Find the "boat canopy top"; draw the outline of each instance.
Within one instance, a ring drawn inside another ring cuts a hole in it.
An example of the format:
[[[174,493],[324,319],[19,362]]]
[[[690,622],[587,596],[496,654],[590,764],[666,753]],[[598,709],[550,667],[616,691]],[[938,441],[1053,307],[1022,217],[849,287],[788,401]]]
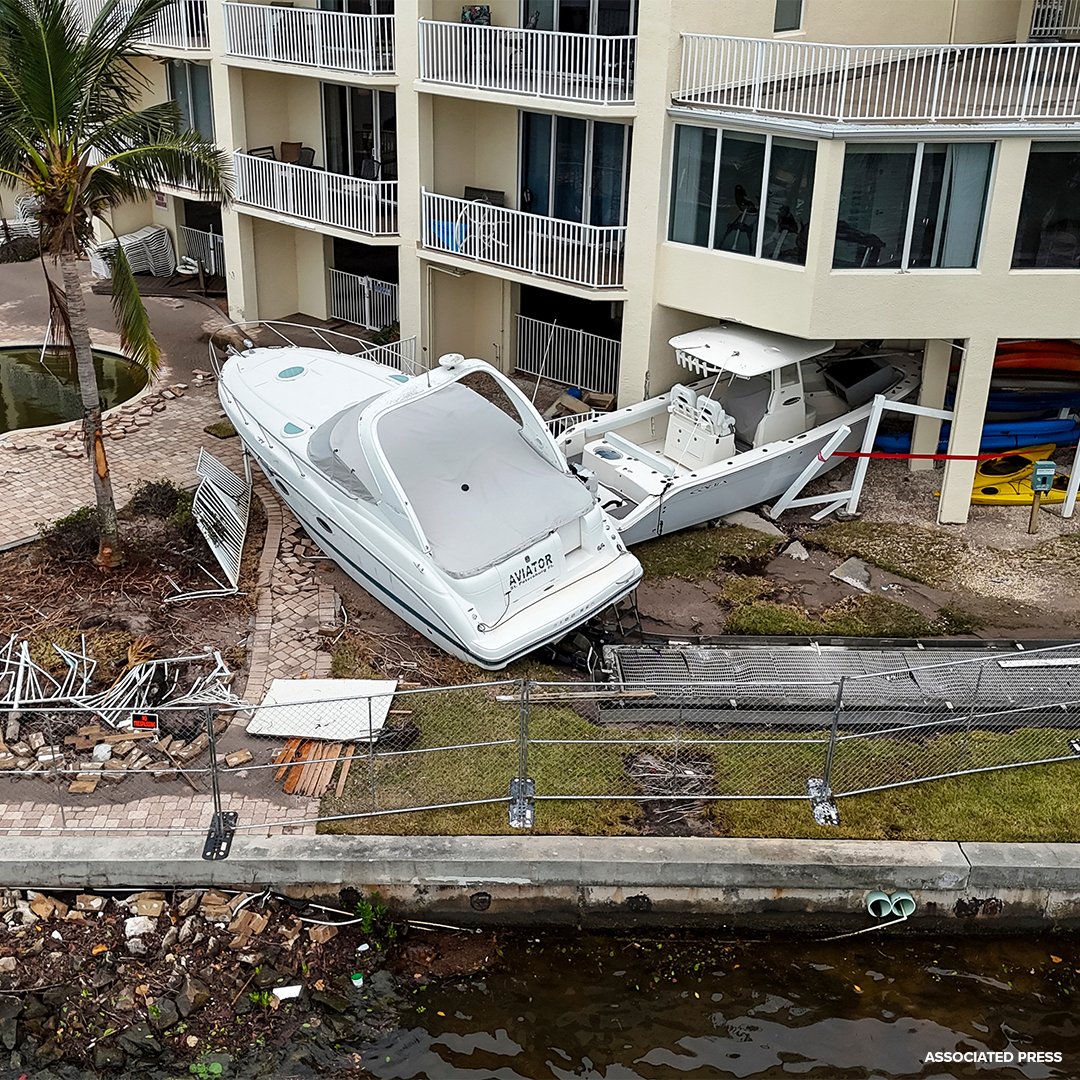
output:
[[[498,407],[461,383],[448,383],[435,393],[417,397],[377,417],[378,439],[387,462],[412,507],[438,564],[452,577],[470,576],[521,551],[589,511],[594,498],[580,481],[549,463],[527,440],[520,425]]]
[[[725,373],[744,378],[750,378],[829,352],[836,344],[830,340],[808,340],[735,323],[721,323],[673,337],[668,343],[675,349],[677,361],[684,367],[703,376]]]

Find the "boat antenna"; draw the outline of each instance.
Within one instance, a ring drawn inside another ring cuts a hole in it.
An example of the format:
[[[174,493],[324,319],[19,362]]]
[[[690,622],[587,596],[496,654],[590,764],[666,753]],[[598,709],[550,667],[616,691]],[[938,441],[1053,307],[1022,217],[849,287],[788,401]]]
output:
[[[534,389],[531,400],[531,404],[535,404],[535,400],[539,389],[540,383],[545,374],[548,359],[557,323],[557,318],[551,323],[551,327]]]

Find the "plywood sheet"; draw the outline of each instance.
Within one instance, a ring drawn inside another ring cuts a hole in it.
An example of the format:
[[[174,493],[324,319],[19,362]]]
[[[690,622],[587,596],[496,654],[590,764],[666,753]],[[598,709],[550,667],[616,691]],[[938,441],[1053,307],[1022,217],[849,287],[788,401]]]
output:
[[[248,734],[288,738],[320,739],[334,742],[366,741],[381,730],[385,723],[397,685],[396,680],[274,679],[246,730]]]

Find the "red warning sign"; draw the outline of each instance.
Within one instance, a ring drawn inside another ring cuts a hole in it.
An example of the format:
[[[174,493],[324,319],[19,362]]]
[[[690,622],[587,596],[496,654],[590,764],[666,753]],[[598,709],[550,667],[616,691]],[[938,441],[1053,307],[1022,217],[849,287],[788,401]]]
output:
[[[132,714],[133,729],[138,730],[143,730],[158,731],[158,714],[153,712],[136,712]]]

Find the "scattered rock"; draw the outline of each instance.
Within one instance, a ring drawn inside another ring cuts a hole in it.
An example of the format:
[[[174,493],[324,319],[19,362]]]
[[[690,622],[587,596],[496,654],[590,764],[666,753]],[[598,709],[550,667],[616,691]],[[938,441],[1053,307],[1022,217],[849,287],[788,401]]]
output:
[[[206,1004],[210,998],[209,990],[204,982],[188,974],[184,980],[176,1000],[176,1006],[181,1016],[185,1019]]]
[[[6,974],[15,972],[17,965],[17,959],[13,956],[0,957],[0,974]]]
[[[830,576],[851,586],[863,592],[870,592],[870,570],[866,563],[855,557],[850,557],[830,572]]]
[[[159,998],[149,1007],[150,1021],[151,1026],[158,1032],[171,1028],[179,1021],[179,1014],[176,1004],[170,998]]]
[[[158,1056],[161,1052],[161,1044],[157,1041],[147,1022],[140,1022],[131,1026],[119,1036],[119,1041],[126,1051],[143,1056]]]
[[[338,932],[338,928],[333,926],[311,926],[308,931],[310,940],[314,943],[319,944],[323,944],[334,938]]]
[[[785,538],[785,533],[774,524],[763,517],[750,511],[742,510],[724,515],[721,519],[725,524],[739,526],[770,536],[781,538]]]
[[[801,541],[794,541],[783,550],[782,554],[794,560],[801,561],[807,561],[809,558],[809,553]]]
[[[94,1068],[101,1072],[123,1068],[125,1060],[125,1054],[121,1047],[100,1042],[95,1045],[93,1058]]]
[[[129,940],[155,932],[157,925],[156,919],[140,915],[136,915],[125,920],[124,925],[125,938]]]

